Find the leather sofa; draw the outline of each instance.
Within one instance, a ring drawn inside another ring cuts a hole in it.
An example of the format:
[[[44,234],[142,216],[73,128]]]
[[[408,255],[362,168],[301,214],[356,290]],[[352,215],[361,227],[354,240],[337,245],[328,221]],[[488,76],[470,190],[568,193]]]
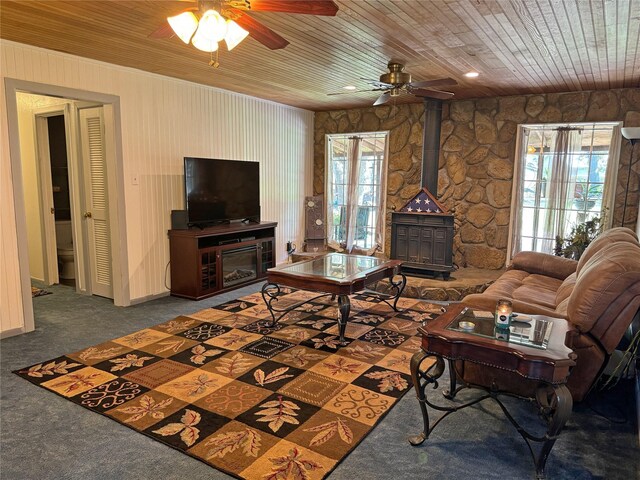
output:
[[[493,311],[498,299],[504,298],[512,300],[514,312],[518,312],[564,318],[570,323],[571,329],[564,342],[577,354],[576,364],[571,371],[567,384],[575,402],[584,398],[640,308],[640,246],[637,235],[629,228],[617,227],[604,232],[591,243],[578,261],[536,252],[520,252],[514,256],[512,265],[499,279],[482,293],[467,295],[462,302],[474,308]],[[523,385],[523,380],[486,368],[466,368],[463,381],[492,386],[526,395],[532,386]]]

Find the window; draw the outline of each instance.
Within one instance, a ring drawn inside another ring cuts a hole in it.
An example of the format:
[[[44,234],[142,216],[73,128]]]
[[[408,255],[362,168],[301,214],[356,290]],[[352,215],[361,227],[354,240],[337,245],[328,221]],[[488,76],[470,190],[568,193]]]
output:
[[[521,127],[521,149],[514,177],[514,191],[511,214],[512,220],[511,255],[523,250],[553,253],[556,236],[566,237],[574,226],[598,217],[605,222],[612,216],[608,214],[612,206],[612,198],[614,193],[619,152],[619,124],[605,123],[568,125],[526,125]]]
[[[326,188],[328,239],[330,245],[351,251],[354,247],[372,252],[377,248],[381,248],[384,225],[384,202],[387,156],[386,151],[388,134],[383,132],[343,135],[328,135],[327,148],[327,183]]]

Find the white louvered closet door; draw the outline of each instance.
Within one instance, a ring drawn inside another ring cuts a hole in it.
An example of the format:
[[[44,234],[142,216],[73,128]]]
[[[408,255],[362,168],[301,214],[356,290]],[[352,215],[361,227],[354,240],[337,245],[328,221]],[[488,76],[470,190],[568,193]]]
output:
[[[90,269],[91,289],[92,294],[113,299],[111,246],[108,220],[108,203],[106,177],[106,167],[104,141],[104,124],[102,107],[79,110],[80,122],[82,161],[84,175],[85,193],[85,205],[84,220],[86,224],[88,255],[88,264]]]

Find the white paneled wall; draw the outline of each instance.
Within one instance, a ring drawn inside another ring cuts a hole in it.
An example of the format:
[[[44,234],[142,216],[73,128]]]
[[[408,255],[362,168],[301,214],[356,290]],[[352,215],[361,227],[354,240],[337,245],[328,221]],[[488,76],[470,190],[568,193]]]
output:
[[[123,178],[117,179],[124,198],[126,221],[126,246],[128,262],[125,283],[132,301],[166,292],[165,283],[165,268],[169,259],[167,231],[170,227],[170,210],[183,208],[183,156],[195,156],[259,161],[261,165],[261,199],[263,220],[278,221],[277,238],[278,262],[286,260],[285,243],[289,239],[301,243],[303,232],[303,200],[312,190],[313,112],[307,111],[191,83],[2,40],[0,70],[3,82],[5,77],[118,96],[120,100],[122,141]],[[14,214],[11,177],[6,175],[9,165],[6,108],[2,109],[2,226],[3,230],[2,273],[2,330],[5,330],[5,293],[9,309],[19,292],[7,288],[8,282],[18,286],[16,258]],[[138,177],[138,185],[133,184],[133,177]]]

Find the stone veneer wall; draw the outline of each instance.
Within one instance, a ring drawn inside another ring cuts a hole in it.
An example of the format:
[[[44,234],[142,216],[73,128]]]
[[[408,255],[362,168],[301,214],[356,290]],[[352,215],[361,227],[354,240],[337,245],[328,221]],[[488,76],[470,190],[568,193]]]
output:
[[[437,197],[455,214],[454,259],[456,265],[495,269],[505,266],[517,124],[605,121],[624,121],[625,126],[640,127],[640,88],[602,91],[486,98],[443,102],[443,108]],[[390,252],[391,210],[402,207],[421,187],[422,139],[424,107],[420,104],[318,112],[315,118],[314,193],[324,193],[325,134],[379,131],[390,131],[385,254]],[[621,213],[632,151],[630,143],[623,139],[622,143],[613,224],[622,225]],[[639,192],[640,154],[636,154],[633,161],[624,225],[634,229],[638,212]]]

